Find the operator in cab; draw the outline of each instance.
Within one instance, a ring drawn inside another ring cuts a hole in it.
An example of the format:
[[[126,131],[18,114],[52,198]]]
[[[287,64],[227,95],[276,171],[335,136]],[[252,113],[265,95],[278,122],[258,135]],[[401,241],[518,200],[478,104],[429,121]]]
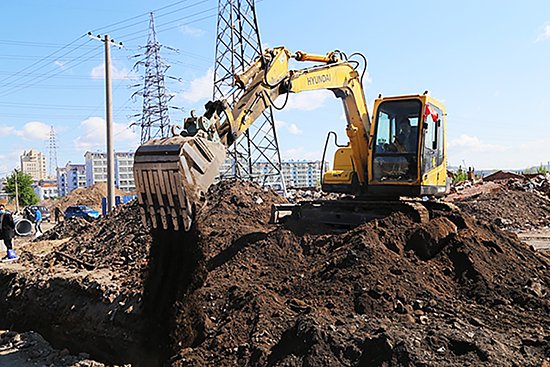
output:
[[[396,135],[396,139],[395,144],[400,152],[407,152],[412,153],[416,151],[417,138],[417,133],[411,127],[410,121],[406,116],[399,121],[398,126],[398,134]]]

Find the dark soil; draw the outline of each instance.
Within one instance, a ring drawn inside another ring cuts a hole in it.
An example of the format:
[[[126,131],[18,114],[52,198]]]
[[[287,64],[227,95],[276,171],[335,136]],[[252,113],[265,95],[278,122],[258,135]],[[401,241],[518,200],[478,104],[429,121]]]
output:
[[[93,223],[64,224],[45,234],[50,242],[70,237],[47,254],[23,253],[21,262],[0,268],[0,315],[0,327],[38,330],[53,344],[68,347],[72,353],[86,352],[98,360],[109,363],[132,363],[137,366],[237,366],[541,366],[550,354],[549,260],[491,222],[476,219],[458,210],[432,211],[429,223],[421,224],[401,212],[349,229],[320,228],[312,223],[288,222],[283,225],[268,225],[271,204],[285,200],[248,182],[224,182],[210,188],[207,206],[201,211],[192,232],[175,235],[161,230],[152,233],[141,224],[136,203],[123,206],[116,212]],[[528,192],[517,193],[513,200],[529,201]],[[512,205],[512,199],[502,195],[499,203]]]
[[[543,195],[536,191],[500,190],[502,191],[484,193],[454,203],[466,213],[475,217],[496,225],[503,229],[514,230],[526,230],[550,226],[550,201],[547,196]]]

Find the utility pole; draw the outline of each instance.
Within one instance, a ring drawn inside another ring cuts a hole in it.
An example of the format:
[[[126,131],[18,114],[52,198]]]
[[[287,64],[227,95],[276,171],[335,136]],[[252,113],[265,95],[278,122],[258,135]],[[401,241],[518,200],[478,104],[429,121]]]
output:
[[[106,101],[106,128],[107,138],[106,136],[107,154],[107,212],[109,213],[115,205],[114,193],[115,191],[114,156],[114,147],[113,140],[114,138],[112,122],[112,97],[111,74],[110,40],[109,35],[105,35],[104,43],[105,45],[105,69]]]
[[[112,98],[111,75],[111,66],[110,47],[111,43],[118,47],[122,47],[122,43],[116,44],[111,40],[109,35],[105,35],[103,41],[99,35],[96,37],[91,36],[91,32],[89,32],[90,37],[100,40],[104,42],[105,48],[105,70],[106,102],[106,140],[107,172],[107,213],[111,212],[115,205],[115,181],[114,158],[114,140],[112,116]]]
[[[18,173],[17,169],[15,169],[14,176],[15,183],[16,201],[16,212],[18,213],[20,210],[18,196],[18,184],[17,179]]]

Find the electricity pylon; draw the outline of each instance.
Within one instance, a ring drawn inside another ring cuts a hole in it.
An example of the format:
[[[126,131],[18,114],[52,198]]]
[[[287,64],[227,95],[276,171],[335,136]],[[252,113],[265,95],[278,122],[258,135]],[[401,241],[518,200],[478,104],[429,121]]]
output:
[[[233,86],[234,76],[242,72],[256,60],[262,53],[260,37],[256,16],[254,0],[220,0],[218,6],[216,53],[214,73],[214,99],[226,98],[230,106],[234,106],[236,102],[243,94],[243,90],[238,90],[230,95],[226,95]],[[262,185],[268,184],[280,184],[281,191],[286,194],[284,179],[282,172],[281,161],[272,108],[268,107],[263,114],[235,143],[228,151],[228,159],[222,168],[218,177],[221,180],[225,179],[238,178],[257,182]]]
[[[50,131],[48,135],[48,143],[49,159],[48,174],[48,178],[51,179],[55,177],[57,173],[57,152],[58,148],[57,141],[57,136],[53,126],[52,125]]]
[[[170,66],[160,55],[161,44],[157,40],[153,13],[150,13],[150,20],[148,42],[143,55],[136,55],[145,57],[136,63],[135,67],[143,66],[145,70],[144,82],[141,89],[133,94],[143,97],[143,104],[142,113],[133,117],[139,117],[139,121],[134,124],[141,126],[141,138],[140,140],[142,144],[153,138],[159,138],[168,137],[170,132],[170,119],[168,109],[168,102],[171,97],[165,85],[165,72]]]

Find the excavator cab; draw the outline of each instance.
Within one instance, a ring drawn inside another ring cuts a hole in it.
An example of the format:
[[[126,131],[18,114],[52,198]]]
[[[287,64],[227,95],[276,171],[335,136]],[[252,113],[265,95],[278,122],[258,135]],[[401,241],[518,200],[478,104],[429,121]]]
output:
[[[445,150],[445,110],[443,105],[427,95],[393,97],[380,98],[375,101],[373,123],[371,127],[371,142],[370,147],[371,157],[369,161],[367,195],[384,196],[443,196],[447,191],[447,185]]]

